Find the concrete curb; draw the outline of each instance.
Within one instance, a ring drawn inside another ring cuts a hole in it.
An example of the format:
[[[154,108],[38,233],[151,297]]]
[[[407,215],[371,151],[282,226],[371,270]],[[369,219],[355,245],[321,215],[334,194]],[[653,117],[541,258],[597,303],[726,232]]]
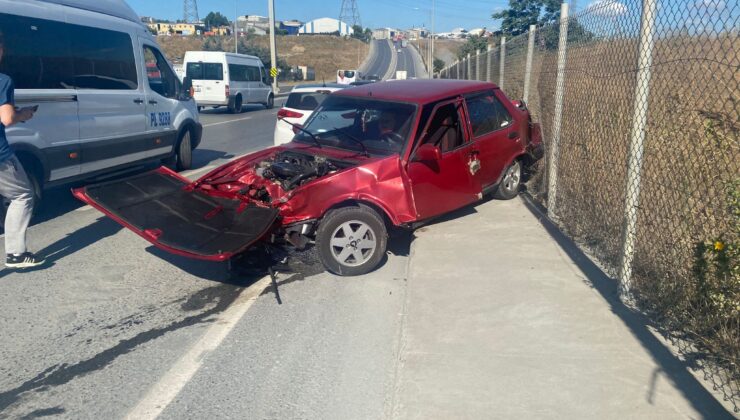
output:
[[[395,76],[395,72],[397,67],[397,52],[395,51],[393,43],[388,39],[387,42],[391,51],[391,62],[388,70],[383,77],[382,80],[387,80]]]
[[[358,69],[359,72],[364,75],[367,69],[374,60],[376,53],[377,53],[376,48],[376,43],[371,39],[370,46],[370,51],[361,64]]]

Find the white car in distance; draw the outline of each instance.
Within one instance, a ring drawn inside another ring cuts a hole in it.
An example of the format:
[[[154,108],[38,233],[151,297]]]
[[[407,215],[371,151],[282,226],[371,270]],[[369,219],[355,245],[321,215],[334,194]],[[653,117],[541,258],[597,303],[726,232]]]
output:
[[[274,144],[275,146],[287,143],[291,141],[298,130],[290,124],[302,126],[314,111],[325,99],[332,92],[349,87],[348,85],[332,84],[305,84],[295,86],[289,95],[285,105],[278,111],[276,124],[274,132]]]

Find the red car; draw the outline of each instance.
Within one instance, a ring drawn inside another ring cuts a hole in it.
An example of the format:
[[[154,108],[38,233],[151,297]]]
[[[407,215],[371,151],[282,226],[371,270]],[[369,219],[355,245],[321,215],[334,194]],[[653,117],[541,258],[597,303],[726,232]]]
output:
[[[193,182],[165,168],[122,180],[94,185],[74,190],[74,195],[166,251],[198,259],[223,261],[244,251],[258,241],[289,243],[300,248],[313,240],[324,267],[339,275],[360,275],[376,268],[385,253],[389,226],[413,227],[424,221],[481,200],[487,192],[505,200],[517,196],[523,167],[542,157],[540,128],[532,122],[524,104],[510,101],[493,83],[450,80],[407,80],[376,83],[334,92],[325,100],[290,143],[244,156],[221,166]]]

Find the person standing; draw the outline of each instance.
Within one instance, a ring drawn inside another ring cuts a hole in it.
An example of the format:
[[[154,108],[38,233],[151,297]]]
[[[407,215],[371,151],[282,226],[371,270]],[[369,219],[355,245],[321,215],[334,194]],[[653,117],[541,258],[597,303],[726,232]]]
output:
[[[0,194],[10,201],[5,220],[5,238],[6,266],[10,268],[24,268],[33,267],[43,264],[44,260],[27,251],[26,244],[26,233],[32,214],[34,202],[34,194],[27,175],[20,162],[9,145],[6,135],[5,128],[14,124],[26,122],[33,117],[36,108],[28,107],[19,110],[15,106],[13,80],[8,76],[0,72]],[[0,31],[0,64],[2,61],[5,47],[3,35]]]

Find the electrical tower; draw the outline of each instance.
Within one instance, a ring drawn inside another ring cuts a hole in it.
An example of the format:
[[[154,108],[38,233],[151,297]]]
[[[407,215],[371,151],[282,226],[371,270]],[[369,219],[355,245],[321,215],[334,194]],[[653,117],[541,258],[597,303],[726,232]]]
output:
[[[357,25],[362,27],[359,11],[356,0],[342,0],[342,4],[340,13],[339,20],[346,23],[351,26]]]
[[[197,0],[184,0],[183,7],[183,18],[186,23],[196,23],[200,22],[197,4]]]

